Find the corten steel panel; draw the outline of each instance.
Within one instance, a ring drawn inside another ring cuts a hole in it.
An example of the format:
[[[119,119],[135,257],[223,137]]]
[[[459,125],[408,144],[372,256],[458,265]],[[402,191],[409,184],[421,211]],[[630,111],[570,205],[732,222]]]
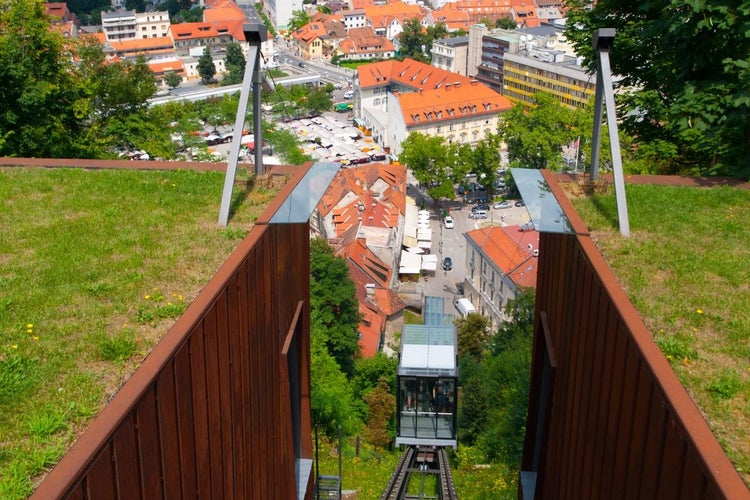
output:
[[[298,177],[292,179],[247,236],[121,390],[36,491],[33,498],[115,498],[119,492],[120,498],[296,498],[295,462],[288,377],[281,348],[293,322],[297,321],[299,361],[297,383],[300,389],[301,458],[312,458],[309,392],[309,228],[307,224],[269,225],[265,224],[308,168],[301,168]],[[304,303],[302,315],[296,308]]]
[[[537,435],[549,437],[537,459],[539,463],[536,493],[539,498],[750,498],[749,492],[663,355],[588,234],[586,228],[551,175],[545,171],[544,176],[569,219],[576,235],[541,233],[538,274],[536,314],[546,313],[558,366],[554,374],[554,390],[549,396],[549,417],[542,429],[535,428],[542,379],[540,358],[543,346],[538,318],[535,324],[530,403],[522,470],[534,470],[534,442]]]

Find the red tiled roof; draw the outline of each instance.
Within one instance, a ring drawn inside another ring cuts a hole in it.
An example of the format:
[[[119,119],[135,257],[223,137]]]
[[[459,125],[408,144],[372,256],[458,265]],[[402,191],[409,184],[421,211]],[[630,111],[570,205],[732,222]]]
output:
[[[218,1],[214,1],[209,5],[207,1],[207,7],[203,12],[203,20],[209,22],[218,21],[218,22],[235,20],[244,21],[246,20],[243,10],[232,0],[219,0]]]
[[[536,287],[537,260],[533,255],[533,250],[538,249],[539,235],[535,230],[521,231],[520,226],[490,226],[465,233],[482,251],[490,261],[494,263],[500,271],[509,276],[518,287]]]
[[[358,80],[361,88],[383,86],[391,82],[395,82],[416,92],[398,93],[398,100],[407,126],[453,120],[465,116],[497,115],[512,108],[512,103],[505,97],[483,84],[464,76],[409,59],[402,61],[391,60],[358,66]]]

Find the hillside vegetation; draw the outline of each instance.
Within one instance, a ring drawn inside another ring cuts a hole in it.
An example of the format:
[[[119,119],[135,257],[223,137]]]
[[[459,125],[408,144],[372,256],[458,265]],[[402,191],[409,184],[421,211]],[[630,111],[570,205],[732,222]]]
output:
[[[0,498],[23,498],[31,492],[34,478],[58,460],[93,417],[99,412],[217,270],[278,190],[257,184],[247,194],[235,188],[234,213],[227,228],[217,224],[224,174],[219,172],[105,170],[0,168],[0,311]]]
[[[655,340],[698,405],[725,450],[746,482],[750,484],[750,315],[750,251],[747,244],[750,239],[750,191],[738,188],[697,188],[628,184],[627,197],[631,238],[622,238],[617,228],[616,204],[613,192],[574,200],[575,207],[590,228],[592,236],[623,287],[653,334]]]

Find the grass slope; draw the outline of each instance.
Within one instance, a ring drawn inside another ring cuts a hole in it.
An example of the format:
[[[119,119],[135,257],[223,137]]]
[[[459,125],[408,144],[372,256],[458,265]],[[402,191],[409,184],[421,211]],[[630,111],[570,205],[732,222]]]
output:
[[[627,198],[631,231],[631,238],[619,237],[616,204],[613,192],[573,200],[576,209],[591,229],[592,236],[679,377],[701,410],[730,458],[746,482],[750,484],[750,227],[750,191],[736,188],[703,188],[636,185],[627,185]]]
[[[36,477],[59,459],[95,414],[99,412],[225,260],[277,191],[256,187],[247,193],[235,187],[235,213],[226,229],[216,224],[225,174],[216,172],[53,169],[0,168],[0,373],[0,498],[23,498],[31,492]]]

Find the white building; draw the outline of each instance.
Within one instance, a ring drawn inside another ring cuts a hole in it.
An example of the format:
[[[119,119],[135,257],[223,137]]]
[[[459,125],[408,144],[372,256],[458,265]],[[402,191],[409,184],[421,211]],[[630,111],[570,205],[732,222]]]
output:
[[[121,10],[113,12],[102,12],[102,29],[106,37],[107,41],[120,41],[132,39],[159,38],[170,36],[170,21],[168,12],[164,11],[156,12],[137,13],[127,10]]]
[[[286,30],[294,11],[303,10],[303,0],[265,0],[264,4],[264,8],[269,18],[279,31]]]
[[[469,76],[467,63],[467,59],[469,43],[469,36],[459,36],[461,37],[446,38],[438,40],[434,40],[431,52],[431,61],[433,66],[465,76]]]

